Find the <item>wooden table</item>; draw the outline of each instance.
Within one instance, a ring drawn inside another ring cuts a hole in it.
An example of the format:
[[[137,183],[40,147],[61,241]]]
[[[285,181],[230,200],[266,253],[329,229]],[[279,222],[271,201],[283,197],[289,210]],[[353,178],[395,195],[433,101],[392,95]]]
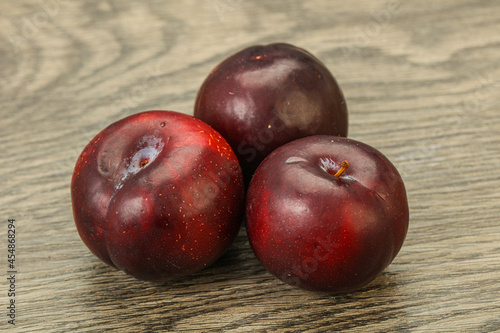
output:
[[[245,332],[249,331],[314,332],[350,331],[465,332],[500,332],[500,1],[444,0],[439,1],[377,0],[284,2],[228,0],[190,1],[45,0],[40,1],[19,0],[0,3],[0,192],[1,296],[0,327],[20,332],[73,332],[96,331],[139,332],[168,331]],[[70,197],[70,180],[76,159],[87,142],[104,127],[121,118],[143,110],[166,109],[192,113],[195,96],[204,78],[219,61],[248,45],[281,41],[308,49],[326,64],[342,86],[350,112],[349,136],[377,147],[395,163],[406,183],[411,212],[410,227],[405,244],[395,261],[369,286],[349,295],[333,296],[305,292],[283,284],[266,272],[252,253],[243,228],[231,250],[211,268],[179,281],[162,285],[138,281],[101,263],[81,242],[73,221]],[[8,219],[15,219],[15,326],[8,324],[10,276],[7,272]]]

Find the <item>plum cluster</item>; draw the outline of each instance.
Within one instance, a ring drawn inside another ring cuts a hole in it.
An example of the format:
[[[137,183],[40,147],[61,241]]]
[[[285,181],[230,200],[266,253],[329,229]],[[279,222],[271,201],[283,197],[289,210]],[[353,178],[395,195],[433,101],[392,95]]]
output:
[[[172,111],[149,111],[131,115],[107,127],[88,143],[76,162],[71,185],[71,193],[74,218],[80,236],[89,249],[104,262],[142,280],[167,281],[194,273],[214,263],[232,244],[246,214],[246,230],[250,244],[256,256],[268,271],[284,282],[304,289],[340,293],[354,291],[368,284],[390,264],[400,250],[408,229],[409,213],[405,187],[398,171],[382,153],[366,144],[347,138],[348,118],[346,103],[340,87],[326,66],[309,52],[289,44],[254,45],[234,54],[215,67],[203,83],[196,98],[194,116]]]

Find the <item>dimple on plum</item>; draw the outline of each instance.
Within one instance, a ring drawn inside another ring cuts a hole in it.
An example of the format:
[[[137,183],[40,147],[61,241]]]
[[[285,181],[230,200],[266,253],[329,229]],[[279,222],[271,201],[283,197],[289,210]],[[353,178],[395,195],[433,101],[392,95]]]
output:
[[[133,115],[116,122],[102,131],[85,147],[76,164],[71,185],[72,202],[75,222],[81,238],[93,253],[105,262],[143,280],[166,281],[196,272],[212,264],[230,247],[239,229],[243,207],[244,188],[240,166],[231,148],[220,134],[203,122],[191,116],[171,111],[150,111]]]

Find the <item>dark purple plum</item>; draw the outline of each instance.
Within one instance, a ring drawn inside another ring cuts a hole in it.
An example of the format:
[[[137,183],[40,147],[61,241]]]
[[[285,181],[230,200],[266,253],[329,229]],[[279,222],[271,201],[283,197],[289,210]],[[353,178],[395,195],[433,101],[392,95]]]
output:
[[[247,184],[260,162],[272,151],[283,144],[302,137],[321,134],[328,135],[347,136],[348,119],[346,103],[338,84],[328,69],[315,57],[305,50],[289,44],[279,43],[262,46],[258,45],[249,47],[231,56],[214,68],[202,85],[197,96],[194,111],[194,116],[206,122],[219,132],[229,143],[238,157]]]

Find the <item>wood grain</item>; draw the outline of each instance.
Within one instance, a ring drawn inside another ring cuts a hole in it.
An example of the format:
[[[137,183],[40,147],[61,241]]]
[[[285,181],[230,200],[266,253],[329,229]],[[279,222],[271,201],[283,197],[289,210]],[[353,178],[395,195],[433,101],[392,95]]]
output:
[[[142,332],[165,331],[244,332],[327,332],[340,331],[365,332],[500,332],[500,33],[500,2],[463,0],[421,1],[396,0],[312,1],[307,2],[222,0],[170,2],[155,0],[142,1],[92,0],[80,2],[58,0],[32,1],[5,1],[0,4],[0,206],[1,267],[7,267],[7,219],[16,218],[17,234],[16,326],[8,325],[6,268],[2,268],[0,327],[17,332],[80,332],[93,331]],[[408,237],[398,257],[376,281],[358,292],[340,296],[309,293],[284,285],[266,272],[252,254],[243,229],[231,250],[216,265],[185,279],[163,285],[140,282],[104,265],[81,243],[72,219],[69,185],[75,160],[87,142],[105,126],[129,114],[150,109],[170,109],[192,114],[195,95],[203,79],[216,64],[234,52],[252,44],[284,41],[303,47],[321,59],[333,73],[344,91],[350,112],[350,136],[374,146],[387,155],[400,170],[407,186],[411,215]]]

